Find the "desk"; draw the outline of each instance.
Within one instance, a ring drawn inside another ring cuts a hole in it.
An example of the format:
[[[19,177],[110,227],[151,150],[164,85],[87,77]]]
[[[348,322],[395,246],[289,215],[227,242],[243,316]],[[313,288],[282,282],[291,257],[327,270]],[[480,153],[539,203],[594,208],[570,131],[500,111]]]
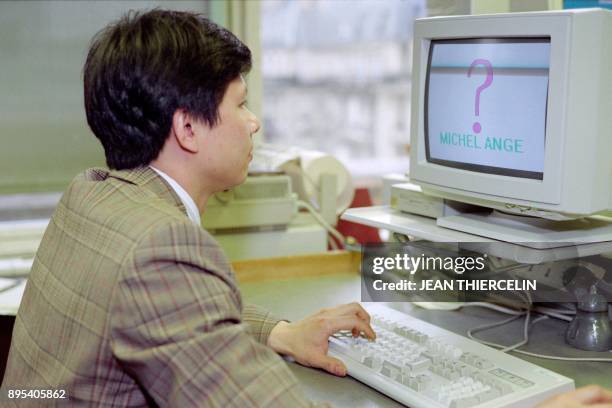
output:
[[[292,320],[299,319],[321,308],[360,300],[360,278],[355,268],[355,260],[345,257],[344,269],[341,254],[334,261],[335,272],[332,268],[320,269],[319,260],[310,260],[306,258],[295,258],[296,263],[283,259],[282,264],[276,264],[273,260],[266,264],[257,263],[255,268],[250,268],[247,261],[236,270],[244,300],[264,306],[278,315]],[[290,363],[290,367],[303,386],[307,395],[314,400],[331,402],[334,406],[369,407],[398,407],[402,405],[350,377],[338,378],[320,371]],[[507,316],[488,309],[478,308],[468,308],[458,311],[439,311],[425,310],[406,303],[388,304],[410,315],[465,336],[467,329],[502,319]],[[564,334],[567,323],[557,320],[549,319],[537,323],[531,330],[529,343],[524,349],[536,353],[578,357],[612,357],[612,353],[596,353],[577,350],[566,345],[564,341]],[[577,387],[593,383],[612,388],[612,363],[567,362],[542,359],[513,354],[528,361],[574,379]],[[520,340],[523,324],[520,320],[512,324],[479,334],[489,340],[505,344],[512,344]],[[258,269],[263,272],[267,268],[269,272],[258,279]],[[251,271],[246,275],[241,272]]]
[[[244,300],[264,306],[280,317],[296,320],[308,315],[321,308],[360,300],[359,255],[340,252],[322,255],[289,257],[266,260],[242,261],[234,263]],[[304,367],[290,362],[290,368],[302,384],[307,395],[315,401],[329,401],[336,406],[367,407],[401,407],[398,403],[350,377],[339,378],[318,370]],[[406,303],[389,304],[406,313],[464,336],[467,329],[504,318],[504,316],[488,309],[470,308],[459,311],[434,311],[421,309]],[[525,349],[537,353],[570,356],[612,356],[612,353],[591,353],[574,349],[564,344],[565,322],[549,319],[536,324],[530,334],[530,340]],[[516,356],[574,379],[577,386],[595,383],[612,389],[612,363],[566,362],[540,359],[515,354]],[[501,329],[493,330],[484,334],[488,340],[508,344],[518,341],[522,331],[522,322],[515,322]]]

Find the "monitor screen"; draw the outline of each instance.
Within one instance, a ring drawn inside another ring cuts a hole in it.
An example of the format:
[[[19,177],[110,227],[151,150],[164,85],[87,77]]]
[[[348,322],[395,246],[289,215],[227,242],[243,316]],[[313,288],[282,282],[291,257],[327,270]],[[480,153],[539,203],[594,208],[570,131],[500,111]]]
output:
[[[550,37],[533,38],[483,38],[448,40],[432,40],[429,53],[425,95],[425,136],[427,160],[436,164],[479,172],[543,180],[548,86],[550,58]]]

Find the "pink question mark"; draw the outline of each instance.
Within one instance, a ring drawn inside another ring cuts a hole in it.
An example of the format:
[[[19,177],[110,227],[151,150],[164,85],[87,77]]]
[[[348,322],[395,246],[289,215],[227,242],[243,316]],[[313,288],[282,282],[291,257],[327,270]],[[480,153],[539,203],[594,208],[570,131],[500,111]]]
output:
[[[493,72],[492,65],[489,60],[483,59],[476,59],[472,62],[468,71],[467,76],[470,77],[472,72],[473,68],[478,65],[484,65],[487,70],[487,76],[485,82],[477,88],[476,92],[475,103],[475,116],[479,116],[480,95],[482,91],[491,85],[493,81]],[[476,133],[481,133],[482,128],[479,122],[474,122],[472,130]]]

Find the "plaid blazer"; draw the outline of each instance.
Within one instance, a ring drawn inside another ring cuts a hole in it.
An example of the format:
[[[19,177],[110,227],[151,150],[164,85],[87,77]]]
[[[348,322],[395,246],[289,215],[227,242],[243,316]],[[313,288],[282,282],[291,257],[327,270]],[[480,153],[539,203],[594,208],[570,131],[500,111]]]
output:
[[[126,171],[90,169],[75,178],[63,196],[52,218],[36,255],[14,328],[3,388],[65,389],[68,399],[45,401],[51,405],[88,406],[154,406],[187,407],[210,406],[299,406],[308,405],[293,375],[281,358],[265,344],[272,328],[279,321],[255,306],[243,306],[233,271],[218,244],[207,232],[190,221],[178,196],[158,174],[147,167]],[[23,406],[41,406],[44,400],[25,399],[9,402]]]

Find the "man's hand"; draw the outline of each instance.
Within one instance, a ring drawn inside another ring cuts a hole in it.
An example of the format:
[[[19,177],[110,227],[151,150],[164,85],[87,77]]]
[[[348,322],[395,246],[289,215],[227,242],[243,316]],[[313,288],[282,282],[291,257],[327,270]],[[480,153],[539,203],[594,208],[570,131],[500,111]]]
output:
[[[612,408],[612,392],[596,385],[589,385],[575,390],[575,391],[564,393],[556,396],[548,400],[537,406],[537,408]]]
[[[376,336],[370,325],[370,315],[357,303],[352,303],[324,309],[304,319],[293,323],[281,322],[274,327],[268,339],[268,345],[278,353],[289,356],[299,363],[306,366],[320,368],[339,376],[346,376],[346,366],[339,360],[327,355],[328,349],[328,337],[340,330],[351,330],[355,338],[362,333],[368,338],[374,340]]]

